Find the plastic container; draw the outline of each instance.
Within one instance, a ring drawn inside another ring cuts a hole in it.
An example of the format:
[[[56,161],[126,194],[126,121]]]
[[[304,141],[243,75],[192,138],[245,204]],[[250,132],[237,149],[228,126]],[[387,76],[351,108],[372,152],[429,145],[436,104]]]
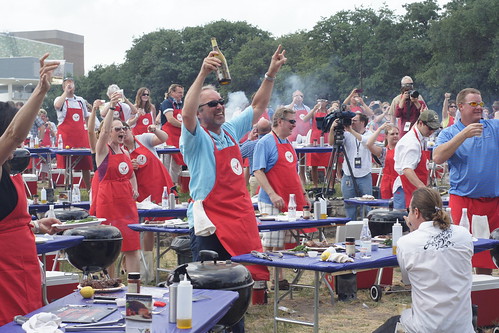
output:
[[[467,208],[462,208],[462,213],[459,225],[465,228],[470,232],[471,232],[470,228],[470,224],[469,219],[467,213]]]
[[[42,188],[40,196],[40,201],[42,204],[46,204],[47,202],[47,194],[45,188]]]
[[[169,207],[169,199],[167,186],[165,186],[163,187],[162,200],[162,204],[161,202],[162,209],[168,209]]]
[[[402,238],[402,225],[400,224],[398,218],[396,222],[392,227],[392,254],[396,255],[397,253],[397,243],[400,238],[401,236]]]
[[[184,280],[179,283],[177,290],[177,324],[177,328],[182,329],[187,329],[192,328],[192,301],[193,289],[192,285],[188,279],[187,280],[187,275],[184,275]]]
[[[372,248],[372,239],[371,234],[369,228],[368,219],[364,217],[363,222],[363,226],[360,237],[360,257],[366,259],[371,258]]]
[[[291,194],[289,195],[288,210],[288,221],[296,221],[296,207],[295,194]]]

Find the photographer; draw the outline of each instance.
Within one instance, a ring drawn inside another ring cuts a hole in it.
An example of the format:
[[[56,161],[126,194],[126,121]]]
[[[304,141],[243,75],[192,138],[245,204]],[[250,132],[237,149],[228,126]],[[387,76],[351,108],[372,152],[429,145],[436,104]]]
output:
[[[401,89],[401,95],[397,106],[395,110],[395,117],[399,118],[399,122],[398,124],[400,133],[400,137],[406,134],[410,129],[416,122],[421,112],[422,111],[427,108],[425,103],[419,99],[419,92],[413,89],[409,86],[403,86]]]
[[[371,154],[366,144],[368,139],[373,133],[365,129],[368,123],[368,116],[358,113],[351,119],[351,125],[348,118],[340,117],[335,119],[331,127],[329,134],[329,141],[330,145],[334,145],[336,136],[343,125],[345,130],[344,134],[343,147],[346,154],[342,165],[343,175],[341,182],[341,189],[344,198],[351,198],[364,195],[365,194],[372,195],[372,178],[371,174],[372,168],[372,161]],[[356,211],[356,206],[345,204],[346,213],[348,218],[355,220],[357,216]],[[360,193],[356,193],[354,182],[358,185]],[[347,163],[351,165],[353,176],[351,173]]]

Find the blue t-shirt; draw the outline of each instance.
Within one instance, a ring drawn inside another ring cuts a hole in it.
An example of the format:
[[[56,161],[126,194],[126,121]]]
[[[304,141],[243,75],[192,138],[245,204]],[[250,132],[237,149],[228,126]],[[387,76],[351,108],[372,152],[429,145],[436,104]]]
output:
[[[190,172],[190,182],[189,187],[190,191],[190,195],[193,200],[204,200],[211,191],[215,183],[215,177],[216,169],[213,142],[214,140],[219,150],[238,144],[239,140],[252,129],[253,113],[253,108],[250,106],[244,110],[241,114],[229,121],[224,123],[221,128],[222,130],[220,136],[212,132],[209,134],[203,129],[198,120],[194,133],[190,133],[183,124],[181,130],[180,145],[179,147],[185,162]],[[187,216],[189,220],[189,226],[193,227],[192,208],[192,203],[188,208]],[[234,143],[227,133],[234,139],[236,143]]]
[[[173,98],[169,97],[167,99],[163,100],[164,101],[160,104],[161,124],[164,125],[167,121],[167,119],[164,113],[164,111],[169,110],[173,110],[174,108],[181,109],[182,109],[183,103],[182,105],[182,101],[178,102],[176,102]]]
[[[480,120],[484,126],[482,136],[467,138],[458,148],[455,152],[448,160],[448,164],[450,172],[450,188],[449,193],[455,195],[473,198],[488,197],[499,197],[499,173],[497,169],[499,165],[499,120]],[[460,120],[453,125],[442,130],[437,139],[436,147],[449,141],[456,135],[466,127]]]

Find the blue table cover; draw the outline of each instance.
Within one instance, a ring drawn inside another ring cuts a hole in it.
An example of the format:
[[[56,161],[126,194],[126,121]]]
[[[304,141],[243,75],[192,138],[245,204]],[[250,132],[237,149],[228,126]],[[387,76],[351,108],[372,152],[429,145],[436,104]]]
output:
[[[84,236],[73,236],[53,235],[54,239],[40,244],[36,244],[38,254],[42,254],[60,250],[72,247],[77,245],[83,241]]]

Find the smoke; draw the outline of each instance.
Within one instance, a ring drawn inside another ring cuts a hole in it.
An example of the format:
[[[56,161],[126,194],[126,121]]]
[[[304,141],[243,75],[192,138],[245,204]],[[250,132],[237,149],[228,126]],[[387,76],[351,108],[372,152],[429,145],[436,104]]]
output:
[[[236,92],[233,92],[228,94],[228,101],[225,107],[225,114],[226,122],[230,120],[236,115],[243,111],[250,103],[244,92],[240,91]]]

